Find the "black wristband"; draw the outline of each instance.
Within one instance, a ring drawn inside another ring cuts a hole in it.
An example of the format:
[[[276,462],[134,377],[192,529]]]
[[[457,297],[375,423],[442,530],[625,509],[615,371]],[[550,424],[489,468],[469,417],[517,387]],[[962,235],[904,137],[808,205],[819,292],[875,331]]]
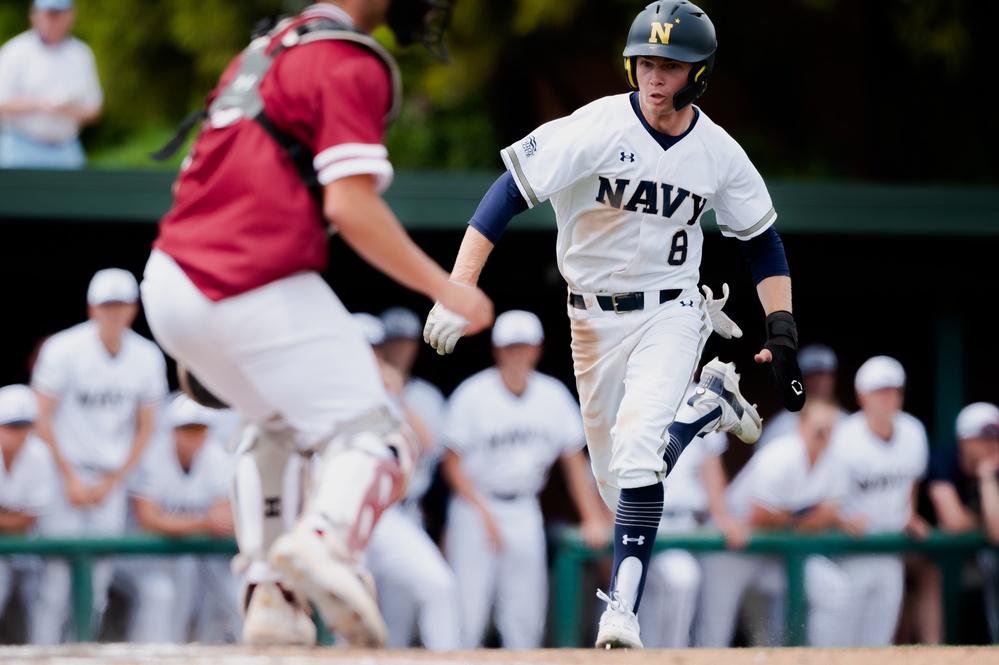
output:
[[[791,313],[784,310],[772,312],[765,318],[765,323],[767,334],[767,347],[772,344],[790,347],[796,351],[798,347],[798,335],[795,321]]]

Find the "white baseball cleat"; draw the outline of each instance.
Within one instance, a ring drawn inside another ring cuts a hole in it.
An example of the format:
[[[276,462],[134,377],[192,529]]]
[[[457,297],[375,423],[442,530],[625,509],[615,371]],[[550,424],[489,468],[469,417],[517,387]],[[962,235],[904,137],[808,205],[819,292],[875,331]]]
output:
[[[753,443],[760,437],[762,429],[762,420],[754,404],[750,404],[741,394],[739,390],[740,375],[736,372],[734,363],[724,363],[716,357],[703,367],[699,384],[688,401],[689,406],[711,405],[715,404],[721,408],[721,415],[717,424],[713,431],[721,431],[730,432],[746,443]]]
[[[262,582],[255,585],[251,594],[244,619],[242,633],[243,644],[254,646],[312,646],[316,644],[317,634],[316,627],[308,613],[294,601],[287,598],[275,582]]]
[[[316,531],[300,524],[289,533],[283,535],[275,541],[270,551],[269,562],[282,576],[282,584],[298,595],[308,598],[316,607],[330,632],[343,638],[350,647],[384,647],[387,637],[387,629],[379,609],[376,596],[364,571],[359,566],[333,551],[335,543],[325,541],[337,537],[328,532],[322,535]]]
[[[627,599],[618,591],[613,591],[610,597],[598,588],[597,597],[607,603],[607,608],[600,618],[598,632],[595,647],[604,649],[625,648],[640,649],[644,648],[640,638],[640,629],[636,614]]]

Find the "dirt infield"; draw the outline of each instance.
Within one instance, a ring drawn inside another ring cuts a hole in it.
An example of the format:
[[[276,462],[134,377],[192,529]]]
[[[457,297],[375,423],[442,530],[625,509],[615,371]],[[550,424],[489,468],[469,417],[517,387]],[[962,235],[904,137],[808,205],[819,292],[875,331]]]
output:
[[[527,651],[488,649],[442,653],[418,649],[400,650],[360,650],[333,647],[256,649],[236,646],[100,644],[87,645],[76,644],[53,647],[18,646],[0,647],[0,662],[4,665],[281,665],[317,665],[323,662],[332,662],[336,665],[425,665],[429,663],[452,665],[584,665],[609,662],[648,665],[995,665],[999,662],[999,647],[906,647],[867,649],[822,649],[800,648],[754,649],[749,648],[624,651],[600,651],[593,649],[547,649]]]

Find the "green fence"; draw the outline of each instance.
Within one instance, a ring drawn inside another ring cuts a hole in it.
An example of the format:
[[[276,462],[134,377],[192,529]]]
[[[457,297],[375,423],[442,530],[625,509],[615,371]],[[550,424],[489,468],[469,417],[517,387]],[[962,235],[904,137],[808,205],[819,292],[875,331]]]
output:
[[[804,561],[810,554],[835,555],[853,553],[922,552],[934,558],[942,572],[945,640],[948,644],[957,644],[962,615],[962,570],[966,557],[989,546],[980,532],[953,536],[934,530],[926,540],[917,542],[901,534],[871,534],[859,540],[841,532],[806,535],[787,532],[754,533],[751,541],[741,552],[776,555],[784,558],[787,574],[786,638],[788,647],[806,645],[805,620],[807,609],[804,587]],[[552,640],[555,647],[582,647],[580,631],[584,595],[593,591],[582,587],[585,564],[613,556],[612,546],[600,551],[590,549],[581,540],[577,528],[563,528],[551,533],[553,564],[551,583],[552,610],[551,615]],[[723,537],[715,531],[659,536],[655,550],[678,549],[701,552],[726,550]]]
[[[933,557],[942,570],[946,643],[957,644],[962,617],[962,571],[965,558],[988,546],[980,532],[953,536],[934,530],[925,541],[914,541],[903,535],[879,534],[856,540],[844,533],[833,532],[807,536],[784,532],[756,533],[743,552],[784,557],[787,573],[787,591],[786,634],[789,647],[806,644],[805,619],[807,609],[804,591],[804,562],[809,554],[922,552]],[[137,534],[125,537],[104,539],[55,539],[15,536],[0,536],[0,555],[25,554],[64,557],[71,566],[76,639],[81,642],[95,642],[98,627],[93,615],[92,563],[98,557],[143,554],[175,555],[184,554],[236,554],[236,542],[205,537],[171,538],[147,534]],[[584,647],[581,637],[583,598],[592,591],[583,587],[584,569],[587,564],[613,555],[612,548],[592,550],[582,543],[576,528],[562,528],[551,533],[553,564],[551,580],[551,620],[553,647]],[[723,538],[715,532],[693,532],[660,537],[656,543],[657,551],[676,548],[697,552],[725,550]],[[320,643],[333,643],[330,635],[320,630]]]

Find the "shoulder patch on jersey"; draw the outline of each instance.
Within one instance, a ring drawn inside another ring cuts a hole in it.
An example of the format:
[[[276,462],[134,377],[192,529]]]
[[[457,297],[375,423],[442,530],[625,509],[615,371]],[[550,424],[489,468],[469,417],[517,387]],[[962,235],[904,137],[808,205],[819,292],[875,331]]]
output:
[[[537,152],[537,141],[534,135],[531,135],[522,142],[521,146],[524,151],[526,157],[530,157]]]

